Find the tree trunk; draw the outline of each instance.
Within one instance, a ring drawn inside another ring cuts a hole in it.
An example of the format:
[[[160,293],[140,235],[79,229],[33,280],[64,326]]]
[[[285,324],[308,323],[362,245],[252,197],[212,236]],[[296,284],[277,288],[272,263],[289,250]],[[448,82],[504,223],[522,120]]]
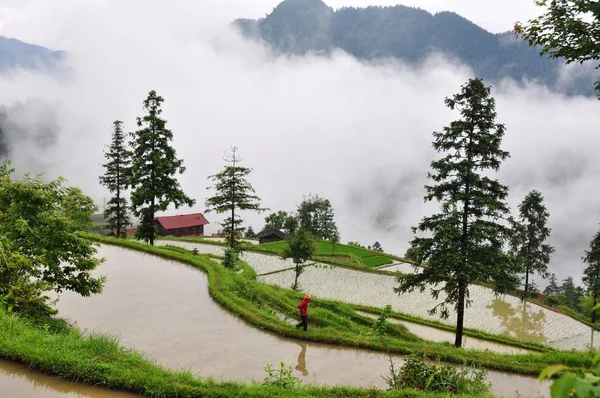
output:
[[[596,310],[593,310],[592,313],[592,323],[595,323],[596,321]],[[597,295],[595,292],[593,295],[594,305],[593,309],[597,304]]]
[[[153,246],[154,245],[155,229],[154,229],[155,201],[155,196],[152,196],[151,204],[150,209],[150,239],[149,237],[150,245]]]
[[[462,348],[463,330],[464,319],[465,305],[465,299],[466,287],[464,282],[459,282],[459,294],[457,308],[457,320],[455,342],[455,348]]]
[[[529,271],[530,273],[529,265],[527,265],[526,270],[525,288],[524,289],[524,299],[528,297],[528,281]]]

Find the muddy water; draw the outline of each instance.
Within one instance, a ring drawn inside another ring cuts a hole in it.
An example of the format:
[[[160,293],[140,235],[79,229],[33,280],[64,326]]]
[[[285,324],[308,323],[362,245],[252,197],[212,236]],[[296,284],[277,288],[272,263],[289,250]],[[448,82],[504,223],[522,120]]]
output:
[[[124,344],[142,351],[159,362],[174,368],[187,368],[203,377],[210,376],[218,379],[231,379],[249,382],[253,379],[261,381],[265,377],[264,366],[268,363],[276,365],[283,362],[296,368],[296,375],[308,383],[334,385],[345,385],[385,387],[381,376],[387,373],[388,364],[384,356],[376,353],[283,339],[250,327],[218,307],[208,295],[207,279],[204,273],[185,265],[114,247],[102,246],[99,254],[108,260],[97,271],[109,277],[103,295],[86,298],[68,293],[62,295],[58,307],[61,315],[71,318],[82,328],[120,335]],[[542,386],[533,378],[490,372],[489,377],[497,394],[513,396],[518,388],[522,396],[537,396],[549,390],[546,384]]]
[[[412,333],[426,340],[436,342],[446,342],[454,344],[455,336],[453,332],[442,330],[432,327],[411,322],[389,318],[388,322],[404,325]],[[531,351],[524,349],[508,345],[495,343],[488,341],[468,336],[463,336],[463,347],[467,349],[486,350],[498,353],[509,354],[526,354]],[[359,312],[360,315],[375,319],[379,316],[363,312]]]
[[[22,365],[0,360],[0,398],[76,398],[133,398],[140,397],[137,395],[122,393],[65,381],[32,371]]]

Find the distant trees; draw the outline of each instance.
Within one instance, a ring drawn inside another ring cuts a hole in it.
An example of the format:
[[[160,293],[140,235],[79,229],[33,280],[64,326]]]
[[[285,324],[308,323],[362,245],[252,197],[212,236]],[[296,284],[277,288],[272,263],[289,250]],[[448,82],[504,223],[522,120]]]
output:
[[[287,237],[287,246],[283,249],[282,258],[285,259],[291,258],[295,265],[295,279],[291,289],[298,290],[298,279],[303,270],[302,265],[316,254],[317,250],[316,244],[313,237],[311,235],[307,230],[300,228]]]
[[[49,298],[47,292],[53,290],[59,293],[66,290],[73,291],[83,296],[102,292],[105,277],[93,277],[92,273],[103,260],[96,258],[97,250],[93,242],[77,234],[81,229],[89,226],[91,216],[97,209],[92,199],[82,193],[80,189],[65,186],[62,178],[45,183],[41,178],[32,178],[28,175],[19,180],[13,178],[14,170],[10,168],[10,161],[5,161],[0,167],[0,251],[0,301],[7,310],[23,312],[33,315],[45,315],[57,313],[48,304]]]
[[[600,14],[597,1],[585,0],[560,0],[556,1],[536,1],[537,5],[545,8],[545,13],[537,18],[528,21],[528,25],[523,26],[520,22],[516,23],[514,29],[518,36],[522,35],[524,39],[528,41],[530,46],[538,45],[542,47],[540,56],[547,54],[551,59],[564,58],[567,64],[600,60],[600,28],[598,30]],[[595,89],[600,100],[600,81],[595,81]],[[600,68],[600,63],[596,68]]]
[[[381,245],[377,240],[373,245],[368,248],[371,250],[383,252],[384,251]]]
[[[183,205],[193,206],[196,202],[184,193],[175,177],[177,173],[181,174],[186,171],[182,160],[177,159],[175,150],[170,144],[173,138],[173,132],[166,128],[166,120],[161,118],[163,98],[152,89],[143,103],[143,108],[147,115],[137,118],[138,131],[131,134],[131,145],[133,149],[131,172],[131,183],[133,190],[131,194],[132,209],[135,216],[140,218],[140,223],[136,230],[135,236],[153,245],[156,233],[154,220],[156,212],[167,210],[168,206],[174,204],[177,209]]]
[[[432,315],[440,306],[442,318],[449,318],[448,305],[453,305],[457,315],[455,347],[461,347],[462,341],[465,306],[469,304],[469,284],[475,281],[485,281],[492,282],[496,291],[502,292],[515,289],[518,284],[517,268],[503,249],[510,235],[510,229],[496,220],[509,216],[509,209],[505,201],[508,193],[508,188],[488,176],[498,170],[502,161],[509,157],[509,153],[500,148],[505,129],[504,125],[496,123],[495,101],[481,79],[473,78],[461,87],[461,92],[444,101],[450,109],[460,111],[461,119],[452,122],[440,132],[434,132],[433,149],[446,154],[440,159],[432,162],[433,172],[428,176],[436,185],[426,186],[425,201],[438,200],[441,205],[441,213],[423,218],[414,231],[427,232],[427,237],[415,237],[410,243],[428,265],[422,272],[398,277],[399,286],[394,290],[399,293],[409,292],[417,288],[423,291],[430,287],[433,298],[438,299],[442,291],[446,293],[445,299],[429,311]],[[440,282],[441,288],[433,287]]]
[[[277,211],[279,212],[272,213],[265,218],[265,224],[264,228],[265,230],[270,228],[280,230],[285,232],[289,234],[294,232],[298,226],[298,221],[297,217],[293,214],[286,211]]]
[[[309,232],[314,238],[322,240],[330,240],[334,235],[338,233],[337,226],[334,219],[334,212],[331,204],[329,200],[316,195],[310,194],[304,197],[303,201],[298,206],[297,211],[297,215],[299,223],[299,227]]]
[[[105,170],[104,174],[99,177],[100,183],[108,189],[113,195],[107,203],[105,208],[104,215],[114,236],[121,238],[126,237],[126,229],[131,223],[128,214],[127,200],[124,195],[125,191],[129,185],[129,174],[131,163],[131,152],[128,148],[125,139],[125,134],[122,129],[122,121],[116,120],[113,124],[113,129],[110,146],[107,152],[103,152],[107,162],[102,165]]]
[[[214,211],[219,214],[227,213],[228,217],[221,224],[223,228],[223,232],[229,236],[228,241],[231,248],[239,249],[239,243],[237,236],[243,234],[244,229],[241,225],[243,221],[236,210],[263,212],[269,210],[260,206],[260,198],[255,195],[255,190],[246,179],[253,169],[238,165],[242,160],[239,155],[237,147],[231,147],[225,156],[224,160],[232,165],[226,165],[221,172],[209,177],[214,183],[213,188],[215,192],[214,196],[207,198],[205,204],[208,212]]]
[[[253,226],[249,226],[247,230],[246,229],[245,237],[248,238],[256,238],[256,236],[257,236],[252,227]]]
[[[552,273],[549,280],[549,285],[544,289],[543,294],[548,296],[549,295],[556,295],[560,293],[560,288],[558,285],[556,275]]]
[[[543,195],[538,191],[534,190],[527,194],[523,201],[519,206],[519,220],[513,223],[513,235],[511,241],[511,251],[517,263],[522,269],[525,274],[525,283],[524,294],[526,298],[529,291],[529,274],[536,272],[544,278],[548,277],[548,265],[550,261],[550,257],[554,251],[553,247],[543,242],[550,236],[551,229],[546,226],[549,214],[543,202]]]
[[[593,302],[593,309],[598,303],[598,299],[600,295],[600,232],[597,232],[590,243],[590,249],[585,251],[585,254],[582,259],[587,266],[584,271],[584,274],[582,278],[583,283],[586,285],[588,293],[592,296]],[[597,311],[592,311],[591,317],[594,324],[597,318]]]

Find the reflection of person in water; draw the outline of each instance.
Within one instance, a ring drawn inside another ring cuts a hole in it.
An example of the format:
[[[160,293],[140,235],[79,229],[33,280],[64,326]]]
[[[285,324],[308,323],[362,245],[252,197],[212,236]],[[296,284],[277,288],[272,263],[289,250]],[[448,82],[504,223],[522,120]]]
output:
[[[300,353],[298,357],[298,363],[295,369],[301,372],[305,377],[309,375],[309,373],[307,369],[306,370],[306,365],[305,356],[307,347],[305,343],[300,343],[301,348],[302,348]]]

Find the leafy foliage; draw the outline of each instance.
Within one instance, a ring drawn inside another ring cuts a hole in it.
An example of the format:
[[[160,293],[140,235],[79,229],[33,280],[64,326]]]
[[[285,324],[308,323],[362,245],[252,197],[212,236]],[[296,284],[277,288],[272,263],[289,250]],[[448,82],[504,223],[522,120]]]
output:
[[[377,240],[369,249],[376,251],[384,252],[382,251],[384,251],[382,246],[381,245]]]
[[[282,253],[282,258],[285,259],[291,258],[295,265],[295,279],[293,287],[294,291],[298,289],[298,278],[303,271],[302,265],[317,253],[317,248],[314,239],[307,230],[300,228],[287,237],[287,244]]]
[[[542,47],[540,56],[547,54],[551,59],[564,58],[567,64],[576,63],[582,64],[588,61],[596,62],[600,60],[600,48],[598,44],[600,40],[600,6],[597,0],[535,0],[536,5],[545,9],[545,13],[539,17],[528,21],[528,25],[524,26],[517,22],[514,28],[515,32],[527,40],[530,46],[538,45]],[[595,81],[595,89],[600,100],[600,81]],[[600,63],[594,68],[600,70]]]
[[[300,228],[304,229],[317,239],[324,240],[331,240],[334,235],[338,234],[338,230],[334,218],[334,212],[329,200],[316,195],[309,194],[298,206],[297,211]]]
[[[122,130],[122,122],[118,120],[113,123],[113,131],[109,151],[104,153],[105,158],[109,161],[103,164],[105,171],[103,175],[99,177],[100,183],[115,195],[107,202],[107,206],[104,212],[104,216],[107,220],[113,235],[121,238],[125,238],[127,234],[127,227],[131,224],[127,210],[127,201],[124,196],[124,192],[129,185],[128,177],[131,165],[131,159],[132,153],[127,147],[125,141],[125,135]]]
[[[224,250],[224,258],[223,263],[224,267],[234,270],[239,270],[238,262],[239,260],[239,253],[235,248],[229,247],[225,247]]]
[[[133,190],[131,197],[133,214],[140,219],[140,223],[136,230],[135,236],[153,245],[156,233],[155,220],[155,214],[159,211],[165,211],[173,203],[177,209],[183,205],[193,206],[195,201],[187,196],[181,189],[179,183],[175,177],[177,173],[182,174],[185,170],[183,160],[177,159],[175,150],[170,144],[173,138],[173,132],[166,128],[166,120],[161,118],[163,98],[152,89],[143,103],[143,107],[147,114],[141,118],[137,117],[137,124],[140,129],[131,134],[133,148],[131,174],[131,183]]]
[[[206,199],[207,212],[214,211],[218,213],[228,213],[229,215],[221,224],[223,228],[223,232],[229,236],[229,245],[233,248],[239,249],[239,242],[236,237],[243,234],[244,228],[240,225],[244,222],[235,210],[249,210],[259,212],[269,210],[260,206],[260,198],[255,195],[255,191],[251,184],[247,181],[246,177],[251,173],[252,169],[237,165],[242,159],[238,156],[238,147],[231,147],[230,152],[226,154],[225,161],[232,164],[229,166],[225,166],[222,172],[215,175],[210,176],[209,179],[215,182],[214,187],[215,195]]]
[[[84,296],[101,292],[105,278],[95,278],[90,274],[102,261],[94,257],[97,252],[94,244],[78,235],[78,232],[87,227],[91,216],[96,209],[91,198],[83,195],[80,190],[63,186],[64,180],[60,179],[46,183],[39,178],[31,178],[28,174],[21,180],[12,179],[13,170],[9,168],[10,162],[6,161],[0,168],[0,256],[0,299],[8,309],[22,311],[31,314],[49,314],[55,312],[47,304],[49,299],[44,293],[51,290],[58,292],[66,290],[74,291]]]
[[[440,306],[442,318],[449,318],[448,304],[453,304],[457,313],[456,346],[461,347],[465,305],[469,305],[469,284],[476,281],[492,282],[496,291],[504,292],[514,289],[518,283],[517,270],[510,257],[502,251],[510,235],[510,229],[497,221],[510,213],[505,200],[508,193],[508,188],[482,173],[498,170],[502,161],[510,155],[499,147],[506,127],[496,123],[495,101],[481,79],[475,77],[462,86],[461,92],[445,100],[446,105],[452,110],[459,109],[462,119],[453,122],[441,132],[434,132],[433,148],[440,152],[447,152],[445,156],[431,163],[433,171],[427,177],[438,184],[426,187],[425,201],[438,200],[441,205],[441,213],[424,218],[413,231],[427,232],[430,237],[415,237],[410,244],[419,252],[423,261],[427,261],[428,265],[421,273],[398,276],[399,287],[394,289],[399,293],[408,292],[418,288],[423,292],[430,283],[433,299],[440,299],[440,293],[445,292],[444,300],[429,311],[434,315]]]
[[[538,191],[534,190],[527,194],[523,201],[519,206],[519,211],[520,217],[519,221],[513,223],[513,227],[514,233],[511,240],[511,250],[517,262],[525,273],[525,297],[529,292],[529,274],[535,272],[541,275],[545,278],[548,276],[548,266],[550,258],[555,248],[543,242],[549,237],[551,230],[547,226],[547,221],[549,214],[543,203],[543,195]]]
[[[597,232],[590,244],[590,249],[585,251],[585,254],[583,260],[587,265],[584,271],[584,274],[582,278],[583,283],[587,286],[587,290],[592,295],[594,307],[598,304],[598,299],[600,295],[600,232]],[[596,311],[592,311],[592,322],[596,322]]]
[[[293,369],[290,365],[286,367],[285,363],[281,362],[278,370],[273,369],[272,364],[267,364],[264,369],[268,376],[263,380],[263,385],[271,385],[283,388],[296,388],[300,386],[302,382],[299,378],[293,376]]]

